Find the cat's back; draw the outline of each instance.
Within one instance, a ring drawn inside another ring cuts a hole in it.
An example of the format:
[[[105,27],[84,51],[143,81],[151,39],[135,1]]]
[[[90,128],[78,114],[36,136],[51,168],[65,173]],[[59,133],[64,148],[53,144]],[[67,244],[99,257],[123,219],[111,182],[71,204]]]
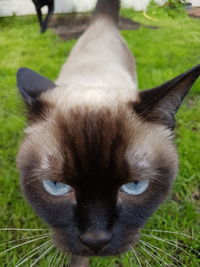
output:
[[[57,85],[70,85],[88,87],[99,87],[111,89],[128,90],[132,90],[137,88],[137,84],[135,67],[135,63],[133,57],[124,42],[119,33],[118,27],[114,21],[108,15],[102,14],[92,21],[92,22],[86,31],[77,42],[63,67],[57,80]]]

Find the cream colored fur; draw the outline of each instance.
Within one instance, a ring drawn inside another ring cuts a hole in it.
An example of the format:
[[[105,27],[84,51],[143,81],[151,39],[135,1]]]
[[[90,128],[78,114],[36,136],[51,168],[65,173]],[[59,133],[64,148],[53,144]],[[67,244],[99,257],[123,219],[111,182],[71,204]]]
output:
[[[105,15],[102,16],[96,20],[94,20],[87,30],[77,42],[62,69],[56,83],[58,86],[53,90],[45,93],[45,98],[47,97],[49,101],[60,104],[63,103],[69,107],[73,107],[85,103],[89,105],[111,105],[118,102],[134,101],[137,97],[137,83],[134,59],[120,35],[117,27],[111,19]]]

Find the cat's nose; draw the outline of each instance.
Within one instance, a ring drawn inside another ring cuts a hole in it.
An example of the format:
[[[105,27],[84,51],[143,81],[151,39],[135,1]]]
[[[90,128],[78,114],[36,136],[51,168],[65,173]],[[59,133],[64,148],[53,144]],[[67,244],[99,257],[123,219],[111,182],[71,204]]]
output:
[[[111,239],[112,235],[108,232],[102,231],[95,231],[89,232],[89,231],[85,233],[81,235],[80,234],[80,239],[82,243],[86,246],[92,251],[96,253],[100,251],[106,244],[108,244]]]

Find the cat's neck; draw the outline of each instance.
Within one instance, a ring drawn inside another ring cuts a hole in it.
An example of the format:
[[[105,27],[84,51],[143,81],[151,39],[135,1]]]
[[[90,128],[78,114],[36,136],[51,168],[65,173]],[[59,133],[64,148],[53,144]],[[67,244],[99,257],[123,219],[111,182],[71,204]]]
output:
[[[57,80],[57,85],[78,84],[85,86],[85,87],[90,86],[113,88],[119,88],[137,89],[137,82],[134,58],[130,53],[120,35],[117,26],[110,20],[106,16],[102,16],[93,22],[87,30],[77,42],[76,45],[69,56],[67,61],[64,65]]]
[[[138,98],[138,91],[130,87],[129,88],[123,87],[114,86],[110,87],[102,84],[95,84],[85,85],[77,83],[70,84],[66,84],[59,86],[52,90],[45,93],[45,100],[51,103],[56,105],[57,107],[66,108],[84,107],[97,109],[98,108],[110,108],[114,109],[127,104],[134,101]]]

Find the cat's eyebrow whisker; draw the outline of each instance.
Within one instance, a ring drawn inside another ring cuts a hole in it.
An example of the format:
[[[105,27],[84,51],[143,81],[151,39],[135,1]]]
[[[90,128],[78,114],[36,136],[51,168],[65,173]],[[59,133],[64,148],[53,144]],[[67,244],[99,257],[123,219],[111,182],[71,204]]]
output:
[[[161,232],[166,233],[178,235],[181,235],[187,237],[196,241],[200,243],[200,240],[199,240],[194,237],[184,233],[176,232],[165,230],[150,229],[145,229],[147,228],[141,230],[144,231],[158,232],[163,233]]]
[[[138,263],[140,267],[142,267],[141,263],[136,253],[135,249],[131,246],[129,247],[133,250],[132,251],[134,254]]]
[[[21,259],[20,258],[20,262],[17,263],[15,267],[19,267],[20,266],[24,263],[28,261],[30,259],[37,254],[38,254],[39,250],[43,247],[51,242],[52,241],[48,241],[39,246],[35,248],[28,253]]]
[[[157,254],[158,255],[153,255],[149,250],[148,252],[152,257],[153,258],[157,261],[155,262],[159,262],[155,259],[157,258],[159,261],[163,262],[167,267],[168,265],[168,263],[164,261],[165,260],[161,257],[160,256],[160,255],[157,250],[152,247],[151,244],[148,243],[144,241],[140,240],[138,241],[144,245],[144,246],[149,248],[151,250]],[[162,266],[161,263],[160,265]]]
[[[160,248],[159,248],[156,246],[152,244],[151,245],[151,246],[160,251],[168,256],[172,259],[181,264],[181,266],[183,266],[188,267],[176,258],[165,251]]]
[[[0,230],[1,231],[49,231],[49,229],[30,229],[26,228],[28,229],[18,228],[3,228],[1,229]]]
[[[163,185],[164,185],[166,184],[157,178],[153,177],[153,178],[150,179],[157,182],[158,182]]]
[[[36,181],[40,179],[37,177],[36,177],[32,179],[26,183],[24,183],[24,186],[30,185],[31,183]]]
[[[19,244],[15,246],[5,250],[2,252],[0,252],[0,256],[7,252],[19,247],[20,247],[33,242],[46,238],[50,237],[47,235],[45,236],[34,239],[28,241],[21,244]]]
[[[35,266],[44,256],[45,258],[45,255],[49,253],[51,249],[55,247],[54,245],[51,246],[41,255],[29,266],[31,267]]]
[[[179,246],[179,245],[183,245],[183,246],[188,248],[195,252],[196,253],[198,254],[196,255],[200,255],[200,251],[199,253],[198,251],[194,249],[189,247],[189,246],[182,244],[181,242],[169,240],[170,239],[164,239],[153,235],[143,234],[141,235],[146,236],[147,236],[147,237],[155,239],[171,245],[178,248],[179,249],[191,257],[192,255],[189,253],[184,249]]]
[[[141,245],[140,244],[140,248],[143,250],[152,258],[161,266],[162,266],[158,260],[162,260],[161,261],[163,260],[157,256],[152,254],[149,250]],[[144,244],[144,245],[145,247],[145,243],[143,243],[142,241],[140,242]]]
[[[1,244],[0,243],[0,247],[11,243],[22,241],[35,238],[38,237],[46,236],[48,234],[41,234],[43,235],[39,234],[41,235],[37,235],[29,237],[18,239],[5,242]],[[50,235],[49,233],[48,235]]]

